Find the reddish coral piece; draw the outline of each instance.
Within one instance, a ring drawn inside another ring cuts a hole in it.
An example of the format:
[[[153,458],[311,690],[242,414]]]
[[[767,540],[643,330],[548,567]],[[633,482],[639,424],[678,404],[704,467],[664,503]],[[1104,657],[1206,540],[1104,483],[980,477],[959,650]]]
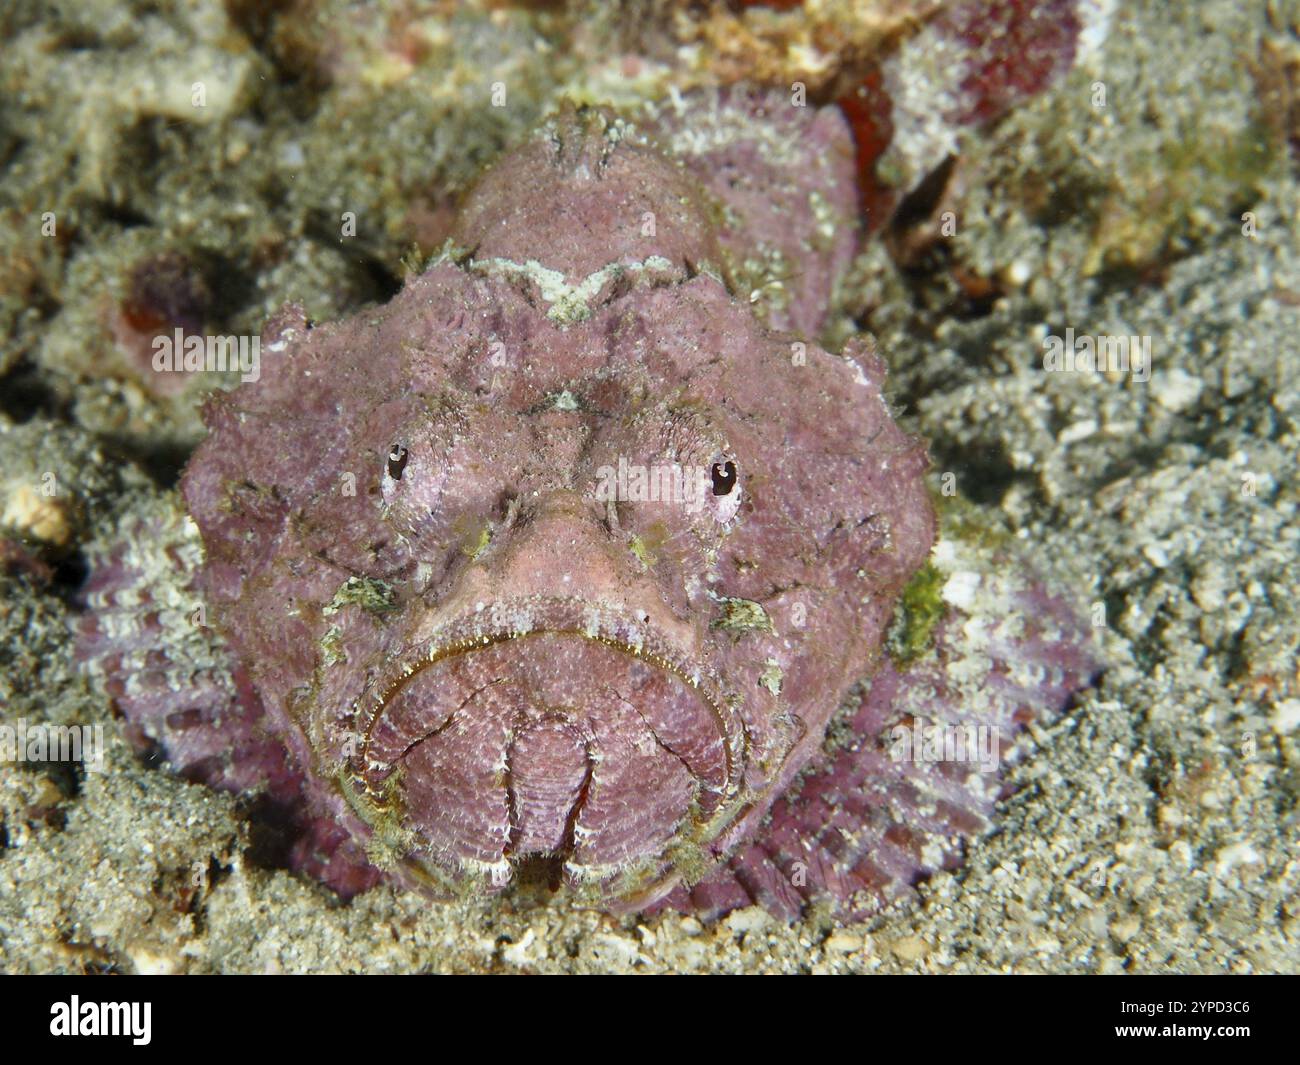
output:
[[[178,251],[166,251],[150,257],[134,265],[128,279],[127,290],[122,306],[123,317],[130,327],[143,333],[168,332],[177,327],[189,332],[201,332],[212,302],[212,294],[202,272],[190,257]]]
[[[876,231],[909,190],[959,148],[959,134],[964,128],[983,126],[1060,80],[1076,62],[1088,21],[1094,38],[1104,34],[1107,11],[1089,0],[996,0],[990,3],[963,0],[942,6],[934,18],[868,71],[860,86],[837,102],[852,127],[857,146],[857,170],[868,227]],[[883,171],[879,164],[888,157],[889,165]]]
[[[954,4],[944,9],[936,21],[936,29],[942,34],[960,39],[970,51],[961,83],[960,106],[947,117],[957,124],[977,124],[995,119],[1021,101],[1044,90],[1073,65],[1081,26],[1078,14],[1078,0],[994,0],[990,2]]]
[[[213,306],[214,296],[203,270],[194,257],[178,250],[167,250],[150,255],[135,263],[125,281],[125,291],[119,304],[105,306],[106,324],[117,346],[124,354],[130,368],[152,393],[162,396],[173,395],[183,390],[191,376],[185,372],[160,373],[153,367],[160,337],[172,344],[176,336],[202,336]]]
[[[882,71],[875,66],[855,90],[836,102],[849,123],[854,138],[857,181],[860,189],[861,214],[868,231],[875,231],[886,220],[898,198],[897,191],[880,183],[876,177],[876,165],[894,136],[888,97],[884,89]]]

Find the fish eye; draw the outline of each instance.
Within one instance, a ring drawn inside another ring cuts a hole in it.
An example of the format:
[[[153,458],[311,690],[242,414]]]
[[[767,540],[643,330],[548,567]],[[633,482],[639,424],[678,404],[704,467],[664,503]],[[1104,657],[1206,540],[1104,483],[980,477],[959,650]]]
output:
[[[394,444],[387,457],[387,474],[394,480],[400,480],[408,460],[408,451],[404,446]]]
[[[737,472],[735,463],[729,459],[721,463],[714,463],[711,470],[712,488],[712,494],[716,497],[729,495],[735,486],[737,479]]]

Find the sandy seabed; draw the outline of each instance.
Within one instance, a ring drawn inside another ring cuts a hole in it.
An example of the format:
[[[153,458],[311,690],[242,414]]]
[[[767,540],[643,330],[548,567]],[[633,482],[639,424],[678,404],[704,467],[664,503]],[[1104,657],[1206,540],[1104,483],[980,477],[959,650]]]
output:
[[[615,917],[522,898],[437,905],[381,887],[342,905],[321,887],[259,864],[247,802],[186,783],[142,761],[118,735],[105,698],[76,673],[68,633],[83,550],[111,540],[120,510],[167,489],[199,433],[192,394],[153,395],[133,379],[112,314],[129,264],[178,242],[208,250],[210,272],[232,271],[240,290],[210,296],[232,332],[252,332],[287,298],[330,318],[392,294],[406,242],[438,229],[438,188],[457,189],[564,91],[627,104],[679,75],[651,63],[614,86],[605,62],[619,29],[596,15],[563,58],[536,46],[562,32],[545,15],[465,5],[427,55],[375,59],[372,29],[341,30],[337,49],[312,54],[292,32],[232,21],[228,4],[87,3],[62,16],[22,2],[1,17],[0,83],[16,102],[0,123],[0,219],[14,233],[53,210],[66,226],[57,242],[19,241],[0,273],[0,484],[4,526],[27,534],[49,574],[12,566],[0,580],[0,700],[5,720],[105,726],[105,771],[0,764],[0,969],[11,972],[464,971],[1296,972],[1300,967],[1300,671],[1300,542],[1296,482],[1300,363],[1300,191],[1295,157],[1300,14],[1283,4],[1124,5],[1100,51],[1085,68],[965,146],[949,197],[960,219],[953,257],[977,276],[1005,279],[995,298],[961,308],[952,274],[905,275],[879,240],[861,254],[840,296],[842,313],[875,333],[907,428],[931,440],[936,482],[947,472],[976,507],[1019,539],[1036,565],[1104,611],[1105,677],[1059,724],[1035,734],[996,833],[971,845],[966,868],[923,884],[918,896],[856,926],[812,916],[791,926],[750,907],[709,926],[689,916]],[[1075,332],[1150,338],[1151,376],[1043,371],[1043,336]],[[525,101],[508,114],[466,105],[458,87],[500,74]],[[359,255],[320,233],[321,220],[351,206],[377,223]],[[34,487],[51,471],[77,502],[49,510]],[[212,86],[205,118],[183,117],[196,78]],[[1099,79],[1109,90],[1105,114],[1077,105]],[[320,4],[320,25],[349,26],[346,4]],[[313,81],[313,66],[330,62],[330,88]]]

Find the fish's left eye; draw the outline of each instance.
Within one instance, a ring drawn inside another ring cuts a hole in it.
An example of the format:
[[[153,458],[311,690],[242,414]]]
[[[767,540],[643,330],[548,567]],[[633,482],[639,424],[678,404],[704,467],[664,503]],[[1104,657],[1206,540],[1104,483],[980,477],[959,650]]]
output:
[[[408,460],[408,453],[407,448],[394,444],[387,457],[387,474],[394,480],[400,480]]]
[[[735,463],[729,460],[719,463],[714,463],[711,470],[712,488],[712,494],[716,497],[729,495],[735,486],[737,479],[737,472]]]

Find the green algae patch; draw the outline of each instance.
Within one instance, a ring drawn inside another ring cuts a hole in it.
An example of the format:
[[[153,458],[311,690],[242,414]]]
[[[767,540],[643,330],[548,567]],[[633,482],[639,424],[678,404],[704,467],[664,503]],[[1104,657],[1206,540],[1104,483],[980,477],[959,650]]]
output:
[[[629,550],[638,561],[644,570],[648,570],[655,562],[655,557],[643,539],[639,536],[634,535],[629,542]]]
[[[960,495],[946,496],[936,491],[931,491],[930,496],[938,521],[938,534],[935,542],[949,539],[994,555],[1014,543],[1015,537],[1008,529],[1002,516],[994,511],[988,511]]]
[[[459,516],[452,527],[452,534],[459,542],[461,553],[471,561],[476,561],[490,545],[493,533],[493,523],[487,517],[469,514]]]
[[[942,593],[947,578],[932,562],[927,561],[908,583],[900,597],[887,639],[888,651],[896,666],[901,669],[923,656],[933,646],[933,630],[946,611]]]
[[[759,632],[770,633],[774,632],[771,620],[761,605],[753,601],[737,598],[723,598],[718,601],[722,611],[721,616],[711,622],[711,629],[726,631],[736,638],[750,632]]]
[[[330,602],[323,608],[322,613],[328,616],[336,613],[345,606],[358,605],[368,613],[377,616],[386,614],[396,609],[397,605],[393,590],[386,582],[375,579],[351,577],[340,586]]]
[[[784,673],[776,659],[769,658],[765,663],[764,668],[758,682],[769,691],[774,697],[780,695],[784,677]]]
[[[477,532],[467,535],[462,544],[462,553],[472,560],[476,560],[490,544],[492,531],[490,524],[484,523]]]
[[[656,564],[658,553],[671,539],[666,526],[657,520],[646,529],[644,535],[633,534],[628,542],[628,549],[644,569],[648,570]]]

